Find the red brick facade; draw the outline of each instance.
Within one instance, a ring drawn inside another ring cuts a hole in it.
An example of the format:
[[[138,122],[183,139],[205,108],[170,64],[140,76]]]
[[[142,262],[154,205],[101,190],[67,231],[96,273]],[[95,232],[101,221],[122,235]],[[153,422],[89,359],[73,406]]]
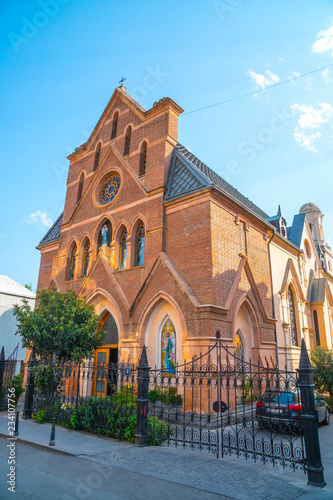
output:
[[[168,315],[175,326],[177,341],[177,359],[179,363],[205,350],[214,342],[215,332],[219,328],[224,343],[232,347],[235,333],[239,329],[244,332],[245,356],[257,361],[259,356],[271,363],[275,360],[275,337],[268,243],[272,233],[265,221],[212,185],[169,201],[164,200],[170,166],[178,139],[177,122],[182,109],[169,98],[163,99],[146,112],[127,94],[124,87],[116,90],[87,142],[69,156],[70,162],[67,184],[67,194],[59,237],[40,242],[41,262],[38,289],[55,286],[60,290],[75,289],[95,306],[96,312],[102,316],[107,312],[113,316],[117,325],[119,340],[119,360],[129,357],[136,362],[143,343],[148,345],[149,364],[158,364],[160,325]],[[118,193],[110,204],[104,206],[97,200],[101,185],[111,171],[120,174],[121,185]],[[145,242],[144,265],[136,266],[136,236],[140,223],[145,224]],[[107,220],[111,224],[112,234],[110,245],[100,247],[98,241],[101,228]],[[120,240],[127,229],[127,256],[125,269],[119,269]],[[140,176],[140,150],[143,140],[147,143],[146,172]],[[90,258],[87,278],[82,278],[84,251],[88,240],[90,244]],[[130,155],[123,157],[127,127],[131,126]],[[117,136],[111,140],[111,132],[116,111],[118,115]],[[71,258],[76,244],[74,279],[70,279]],[[94,170],[96,150],[100,143],[98,167]]]

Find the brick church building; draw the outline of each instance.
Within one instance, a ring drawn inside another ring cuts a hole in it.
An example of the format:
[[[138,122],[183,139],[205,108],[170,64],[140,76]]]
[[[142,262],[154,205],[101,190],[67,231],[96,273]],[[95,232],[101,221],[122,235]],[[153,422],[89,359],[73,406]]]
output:
[[[274,258],[277,263],[279,252],[286,254],[285,247],[297,261],[295,245],[280,228],[282,213],[271,218],[220,177],[178,142],[178,116],[184,111],[171,98],[163,98],[146,111],[121,87],[116,89],[88,140],[71,154],[64,211],[39,244],[41,259],[38,289],[75,290],[91,304],[101,319],[101,325],[107,332],[105,343],[96,353],[98,361],[138,360],[142,346],[146,345],[150,366],[162,367],[168,365],[169,369],[207,350],[215,341],[215,331],[220,329],[222,342],[245,359],[273,365],[279,357],[277,322],[281,324],[281,331],[289,325],[286,319],[280,321],[276,309],[281,306],[273,300],[272,258],[270,244],[274,244]],[[294,358],[285,350],[287,340],[281,340],[280,361]],[[284,286],[296,278],[288,275]],[[297,346],[290,343],[290,349],[299,349],[300,342]],[[285,272],[283,268],[280,273],[282,282]],[[301,241],[297,249],[302,256]],[[303,337],[302,322],[298,327]],[[325,279],[333,280],[329,272]],[[296,263],[296,274],[300,272]]]

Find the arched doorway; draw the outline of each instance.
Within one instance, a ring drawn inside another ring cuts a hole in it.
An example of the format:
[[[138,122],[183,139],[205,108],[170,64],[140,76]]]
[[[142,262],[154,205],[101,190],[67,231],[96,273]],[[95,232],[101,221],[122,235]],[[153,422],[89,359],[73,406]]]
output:
[[[106,334],[104,341],[104,345],[96,350],[95,357],[95,377],[93,391],[94,395],[99,396],[106,396],[111,395],[113,386],[116,386],[117,366],[114,364],[118,362],[118,345],[119,341],[117,325],[113,317],[109,312],[102,318],[99,329],[104,330]]]

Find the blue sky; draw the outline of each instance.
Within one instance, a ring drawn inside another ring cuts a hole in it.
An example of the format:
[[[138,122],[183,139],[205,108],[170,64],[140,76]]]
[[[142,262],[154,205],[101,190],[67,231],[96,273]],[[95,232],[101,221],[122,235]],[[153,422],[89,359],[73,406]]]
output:
[[[124,74],[127,91],[147,109],[161,97],[170,96],[187,112],[249,93],[328,65],[333,64],[333,7],[329,0],[267,2],[263,0],[179,1],[158,2],[154,1],[51,0],[29,1],[1,2],[0,78],[1,111],[2,180],[0,234],[0,272],[23,284],[30,283],[36,288],[40,256],[35,247],[63,208],[68,164],[66,156],[87,139],[120,79]],[[275,215],[279,202],[289,225],[301,205],[309,201],[316,203],[324,214],[326,241],[333,246],[332,166],[333,122],[333,66],[286,84],[195,113],[184,114],[179,121],[179,141],[269,214]]]

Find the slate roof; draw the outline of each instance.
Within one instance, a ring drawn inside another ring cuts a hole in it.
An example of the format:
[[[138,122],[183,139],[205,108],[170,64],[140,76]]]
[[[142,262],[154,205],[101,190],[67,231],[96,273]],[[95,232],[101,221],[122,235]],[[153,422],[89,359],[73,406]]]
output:
[[[297,214],[299,215],[295,215],[293,221],[292,226],[287,228],[287,235],[289,240],[300,249],[304,227],[306,215],[304,214]]]
[[[264,219],[268,218],[268,215],[232,186],[200,160],[187,149],[179,143],[176,147],[170,170],[165,201],[180,197],[208,186],[212,186],[225,193],[236,201],[240,203]]]
[[[311,283],[311,287],[309,287],[308,298],[309,302],[312,303],[324,303],[325,301],[325,295],[326,285],[327,279],[323,277],[323,278],[312,279]]]
[[[38,246],[41,246],[54,241],[58,240],[60,237],[60,227],[62,223],[63,213],[62,213],[54,223],[48,231],[40,242]]]

